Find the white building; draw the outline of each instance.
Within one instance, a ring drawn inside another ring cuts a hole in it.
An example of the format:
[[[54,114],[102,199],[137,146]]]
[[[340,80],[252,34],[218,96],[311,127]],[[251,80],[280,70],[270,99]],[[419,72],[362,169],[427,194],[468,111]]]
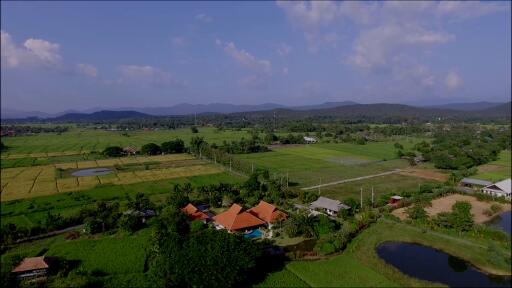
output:
[[[320,209],[325,211],[328,215],[335,216],[337,215],[340,210],[345,209],[350,209],[350,207],[340,202],[341,201],[331,199],[324,197],[321,196],[315,201],[310,204],[310,208],[313,212],[316,209]]]
[[[317,142],[317,140],[316,139],[312,137],[305,136],[303,137],[306,144],[312,144]]]
[[[483,193],[499,197],[505,197],[510,199],[512,195],[511,189],[512,183],[511,185],[511,180],[510,178],[484,187],[482,190]]]

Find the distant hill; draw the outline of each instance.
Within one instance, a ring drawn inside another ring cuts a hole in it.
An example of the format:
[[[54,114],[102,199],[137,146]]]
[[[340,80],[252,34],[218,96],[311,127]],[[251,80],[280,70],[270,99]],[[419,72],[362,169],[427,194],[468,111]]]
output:
[[[110,121],[126,119],[134,119],[149,118],[153,117],[153,116],[135,111],[112,111],[104,110],[88,114],[84,113],[70,113],[62,115],[57,117],[46,119],[47,121],[58,122],[73,122],[96,121]]]
[[[440,105],[428,106],[423,106],[423,108],[428,108],[447,109],[463,111],[474,111],[483,110],[501,105],[504,103],[493,102],[489,102],[481,101],[483,102],[465,103],[452,103]]]

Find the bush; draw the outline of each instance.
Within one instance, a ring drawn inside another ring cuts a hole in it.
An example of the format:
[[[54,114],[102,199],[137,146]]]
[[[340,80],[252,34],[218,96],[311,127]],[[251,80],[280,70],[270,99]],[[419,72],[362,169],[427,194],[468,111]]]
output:
[[[406,213],[407,213],[409,218],[413,220],[424,220],[428,218],[428,216],[426,212],[422,206],[417,204],[414,205],[406,209]]]
[[[180,139],[176,139],[171,141],[165,142],[161,144],[161,151],[165,153],[171,154],[172,153],[183,153],[185,150],[185,146],[184,141]]]
[[[190,222],[190,232],[192,233],[200,231],[204,229],[205,227],[204,223],[198,220],[197,220]]]
[[[496,204],[492,204],[490,208],[490,209],[493,213],[497,213],[501,212],[503,208],[502,207],[501,205]]]
[[[138,215],[134,214],[124,214],[119,218],[118,223],[118,225],[121,230],[129,232],[134,232],[138,230],[142,227],[142,223],[141,219]]]
[[[156,155],[161,153],[161,147],[154,143],[150,143],[143,145],[141,148],[141,154],[148,155]]]
[[[123,155],[123,150],[121,147],[117,146],[112,146],[105,148],[102,153],[104,155],[108,157],[119,157]]]

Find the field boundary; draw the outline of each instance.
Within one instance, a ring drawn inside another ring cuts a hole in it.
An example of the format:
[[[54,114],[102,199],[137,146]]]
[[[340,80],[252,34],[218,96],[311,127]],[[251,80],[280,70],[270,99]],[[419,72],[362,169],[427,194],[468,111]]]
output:
[[[344,183],[357,181],[376,177],[383,176],[391,174],[398,173],[402,171],[401,169],[395,169],[393,170],[377,174],[375,174],[364,176],[353,178],[342,180],[327,183],[308,187],[301,188],[301,190],[309,190],[316,189],[324,187],[342,184]]]

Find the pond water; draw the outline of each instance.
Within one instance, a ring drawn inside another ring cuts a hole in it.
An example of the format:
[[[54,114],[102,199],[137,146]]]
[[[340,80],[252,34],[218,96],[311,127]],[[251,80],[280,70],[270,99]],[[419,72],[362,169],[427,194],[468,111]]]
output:
[[[511,235],[512,229],[512,215],[511,211],[507,211],[501,213],[489,221],[488,224],[494,227],[504,231],[508,234]]]
[[[113,170],[108,168],[94,168],[90,169],[84,169],[73,172],[71,175],[76,177],[89,176],[96,176],[105,175],[109,174],[113,172]]]
[[[452,287],[511,287],[511,277],[488,275],[478,270],[469,263],[461,259],[432,248],[420,245],[400,242],[387,242],[377,246],[377,253],[379,257],[389,264],[395,267],[407,275],[423,280],[442,283]]]

